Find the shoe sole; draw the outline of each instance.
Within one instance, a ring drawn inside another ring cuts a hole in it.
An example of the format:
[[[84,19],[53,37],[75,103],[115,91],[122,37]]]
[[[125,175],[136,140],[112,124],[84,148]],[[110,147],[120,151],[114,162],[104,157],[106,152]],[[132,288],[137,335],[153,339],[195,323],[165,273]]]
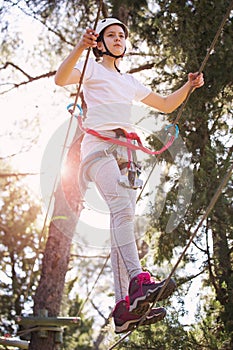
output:
[[[139,315],[143,314],[147,312],[150,306],[150,303],[154,303],[154,302],[159,294],[164,285],[166,281],[165,279],[164,282],[161,282],[156,289],[154,289],[148,290],[146,294],[142,296],[135,299],[133,303],[130,307],[129,311],[135,314]],[[176,284],[174,280],[170,279],[165,289],[157,301],[159,301],[163,300],[167,298],[173,293],[176,288]]]
[[[144,326],[154,324],[162,320],[163,320],[166,315],[166,310],[164,309],[158,313],[150,316],[151,315],[146,316],[146,318],[142,323],[140,326]],[[143,316],[140,319],[135,322],[135,320],[129,321],[128,321],[121,326],[116,326],[115,329],[115,333],[117,334],[121,333],[125,333],[132,330],[138,326]]]

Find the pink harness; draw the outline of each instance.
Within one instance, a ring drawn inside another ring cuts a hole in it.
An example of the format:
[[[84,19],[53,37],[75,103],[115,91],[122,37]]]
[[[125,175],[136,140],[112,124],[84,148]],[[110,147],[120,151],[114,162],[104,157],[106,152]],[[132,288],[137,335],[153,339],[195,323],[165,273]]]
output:
[[[147,154],[152,155],[159,155],[166,151],[173,143],[176,138],[178,137],[179,131],[178,125],[171,124],[165,127],[165,131],[172,127],[175,129],[175,135],[170,134],[168,142],[161,149],[157,151],[153,151],[143,146],[142,142],[140,138],[137,133],[133,132],[128,132],[125,130],[120,128],[113,130],[117,136],[114,138],[103,135],[97,131],[89,128],[85,128],[82,123],[82,108],[78,104],[76,105],[80,111],[79,115],[74,115],[73,110],[69,109],[74,104],[70,104],[67,108],[70,113],[78,119],[78,123],[80,130],[85,133],[90,134],[114,145],[124,146],[127,150],[128,158],[128,162],[123,164],[124,166],[128,168],[128,176],[123,174],[118,183],[124,187],[133,189],[142,188],[143,183],[139,176],[141,172],[141,167],[137,164],[136,157],[136,151],[139,150]],[[125,137],[126,141],[121,141],[120,136]],[[137,141],[137,146],[133,141]],[[122,164],[118,166],[122,169]],[[108,154],[108,149],[107,151],[105,154]],[[134,154],[133,159],[131,158]]]
[[[177,125],[172,124],[166,127],[166,130],[171,127],[175,127],[176,131],[176,135],[170,135],[170,137],[166,145],[164,145],[161,149],[157,151],[153,151],[143,146],[143,145],[140,138],[137,134],[138,133],[132,132],[128,133],[127,131],[122,129],[122,130],[127,141],[123,141],[117,138],[113,138],[102,135],[97,131],[92,129],[83,127],[82,122],[81,116],[78,116],[78,121],[80,129],[84,132],[90,134],[108,142],[111,143],[126,147],[127,149],[134,150],[140,150],[144,152],[145,153],[152,155],[157,155],[161,154],[167,150],[173,143],[174,141],[178,136],[179,130]],[[129,142],[133,140],[137,141],[137,145],[133,143]]]

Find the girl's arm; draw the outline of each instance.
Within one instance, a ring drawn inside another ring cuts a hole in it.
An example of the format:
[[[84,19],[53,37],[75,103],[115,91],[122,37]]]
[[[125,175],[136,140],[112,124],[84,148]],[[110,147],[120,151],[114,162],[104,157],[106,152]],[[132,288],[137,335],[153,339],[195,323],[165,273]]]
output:
[[[88,28],[84,34],[82,38],[69,55],[62,63],[58,69],[55,76],[55,83],[60,86],[63,86],[71,84],[77,84],[79,81],[81,74],[79,70],[74,68],[78,60],[85,49],[89,47],[96,47],[97,43],[96,41],[97,37],[97,34],[93,32],[92,28]]]
[[[160,95],[153,92],[150,93],[146,98],[142,100],[142,102],[149,106],[153,107],[165,113],[170,113],[172,112],[183,103],[187,96],[191,88],[191,90],[193,90],[202,86],[203,86],[204,82],[203,74],[195,73],[189,73],[188,78],[188,82],[184,84],[181,88],[177,90],[173,93],[165,97]]]

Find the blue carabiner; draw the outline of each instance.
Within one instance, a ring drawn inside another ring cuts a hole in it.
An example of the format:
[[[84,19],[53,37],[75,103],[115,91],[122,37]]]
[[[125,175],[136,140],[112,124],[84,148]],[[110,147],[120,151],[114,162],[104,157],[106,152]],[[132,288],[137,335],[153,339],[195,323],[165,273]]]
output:
[[[177,139],[179,135],[179,128],[177,124],[176,125],[172,124],[170,124],[165,127],[166,132],[169,128],[174,127],[175,127],[176,132],[175,135],[175,139]]]
[[[79,112],[79,115],[83,116],[83,111],[82,107],[78,104],[76,104],[76,106],[79,110],[80,114]],[[74,103],[70,103],[67,107],[68,112],[71,108],[72,107],[74,106]],[[77,119],[78,117],[79,116],[74,114],[74,115]]]

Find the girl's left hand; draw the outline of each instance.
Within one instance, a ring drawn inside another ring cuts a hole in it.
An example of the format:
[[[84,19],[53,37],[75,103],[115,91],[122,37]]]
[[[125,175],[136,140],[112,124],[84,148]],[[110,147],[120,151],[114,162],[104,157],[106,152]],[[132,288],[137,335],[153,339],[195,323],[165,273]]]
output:
[[[197,71],[196,73],[189,73],[188,76],[188,81],[191,87],[192,88],[194,89],[202,87],[204,84],[204,80],[203,73],[200,73],[200,75]]]

